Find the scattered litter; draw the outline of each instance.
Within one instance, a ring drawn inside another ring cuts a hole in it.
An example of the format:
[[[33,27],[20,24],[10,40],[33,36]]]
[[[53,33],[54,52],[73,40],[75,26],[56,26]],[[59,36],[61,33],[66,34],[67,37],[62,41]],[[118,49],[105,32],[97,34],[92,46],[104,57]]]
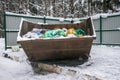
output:
[[[20,49],[19,46],[12,46],[12,50],[13,52],[17,52],[21,50]]]
[[[13,56],[13,60],[19,62],[20,62],[20,60],[18,56]]]
[[[8,58],[12,60],[12,59],[7,53],[3,53],[2,56],[6,58]]]
[[[68,68],[67,74],[73,76],[77,73],[77,71],[69,69]]]
[[[17,56],[10,55],[7,53],[3,53],[2,56],[9,59],[19,62],[21,62],[19,57]]]

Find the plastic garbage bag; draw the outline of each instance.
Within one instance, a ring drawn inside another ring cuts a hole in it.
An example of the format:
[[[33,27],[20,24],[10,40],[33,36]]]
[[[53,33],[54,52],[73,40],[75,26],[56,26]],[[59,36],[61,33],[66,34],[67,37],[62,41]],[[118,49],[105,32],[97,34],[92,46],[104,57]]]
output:
[[[62,36],[65,36],[65,34],[64,30],[60,29],[56,29],[54,30],[50,30],[46,32],[45,31],[44,37],[47,38],[58,38]]]
[[[76,35],[76,32],[74,28],[71,28],[67,30],[66,35],[66,37],[69,33],[70,34]]]
[[[81,29],[77,29],[76,31],[76,35],[79,36],[80,35],[84,35],[82,36],[86,35],[85,31]]]

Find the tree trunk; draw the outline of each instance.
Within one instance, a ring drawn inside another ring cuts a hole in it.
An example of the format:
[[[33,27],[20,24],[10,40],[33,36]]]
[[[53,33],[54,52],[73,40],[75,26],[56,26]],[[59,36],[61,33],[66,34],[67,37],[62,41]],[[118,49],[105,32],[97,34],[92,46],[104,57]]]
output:
[[[56,0],[53,0],[52,4],[53,6],[53,17],[56,17],[55,13],[56,15]]]
[[[70,0],[70,11],[72,19],[74,16],[73,17],[74,13],[74,0]]]
[[[88,16],[91,16],[92,14],[92,0],[88,0]]]
[[[45,14],[47,17],[47,0],[45,0]]]
[[[103,3],[103,13],[104,11],[106,14],[107,10],[106,4],[107,6],[106,0],[104,0]]]

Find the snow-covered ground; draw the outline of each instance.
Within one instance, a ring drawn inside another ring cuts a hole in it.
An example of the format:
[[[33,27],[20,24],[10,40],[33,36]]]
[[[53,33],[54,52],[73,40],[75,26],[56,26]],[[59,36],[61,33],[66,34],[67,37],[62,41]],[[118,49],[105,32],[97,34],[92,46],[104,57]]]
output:
[[[0,80],[98,80],[93,78],[95,77],[100,78],[102,80],[120,80],[120,46],[114,46],[94,45],[92,46],[91,55],[91,59],[87,62],[81,65],[79,65],[76,67],[64,66],[60,66],[65,69],[69,69],[77,71],[77,73],[73,76],[71,76],[67,74],[62,73],[60,74],[53,73],[45,75],[35,74],[34,73],[31,66],[30,65],[28,61],[26,61],[26,56],[23,50],[21,48],[19,52],[12,52],[12,50],[10,49],[6,51],[4,49],[4,39],[2,38],[0,38]],[[8,53],[11,57],[17,56],[19,57],[19,61],[8,59],[10,58],[6,58],[2,57],[3,54],[1,53]],[[92,78],[87,79],[86,76],[87,75],[93,76],[92,77]]]

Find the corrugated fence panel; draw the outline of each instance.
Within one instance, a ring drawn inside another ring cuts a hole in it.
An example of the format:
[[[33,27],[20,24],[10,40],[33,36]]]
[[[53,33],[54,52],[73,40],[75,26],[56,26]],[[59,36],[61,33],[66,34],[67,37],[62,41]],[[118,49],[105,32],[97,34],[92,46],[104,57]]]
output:
[[[43,23],[44,22],[43,19],[34,18],[30,18],[18,17],[14,16],[16,17],[12,16],[7,16],[6,19],[6,29],[9,30],[19,30],[19,26],[21,19],[22,18],[23,18],[30,21],[38,23]]]
[[[16,39],[17,41],[17,36],[18,34],[14,32],[8,32],[6,33],[7,41],[7,46],[12,46],[17,45]]]
[[[96,39],[92,42],[94,43],[98,43],[99,45],[100,41],[100,32],[96,32]]]
[[[120,16],[118,16],[114,17],[102,18],[102,29],[105,30],[110,30],[120,28]]]
[[[94,19],[93,22],[95,29],[96,30],[100,30],[100,19]]]
[[[103,41],[102,39],[104,45],[105,44],[120,44],[120,31],[112,31],[108,32],[103,32],[103,39],[102,37]]]
[[[20,17],[7,16],[6,19],[6,29],[9,30],[13,29],[12,30],[14,29],[15,31],[17,29],[18,31],[19,27],[19,26],[21,19]]]
[[[96,39],[92,42],[94,43],[98,43],[99,45],[100,41],[100,30],[99,32],[100,28],[100,19],[94,19],[93,22],[95,30],[99,30],[97,31],[96,32]]]
[[[115,17],[111,16],[113,17],[102,18],[102,43],[105,44],[120,44],[120,31],[118,30],[117,32],[117,28],[120,28],[120,16],[113,16]]]

